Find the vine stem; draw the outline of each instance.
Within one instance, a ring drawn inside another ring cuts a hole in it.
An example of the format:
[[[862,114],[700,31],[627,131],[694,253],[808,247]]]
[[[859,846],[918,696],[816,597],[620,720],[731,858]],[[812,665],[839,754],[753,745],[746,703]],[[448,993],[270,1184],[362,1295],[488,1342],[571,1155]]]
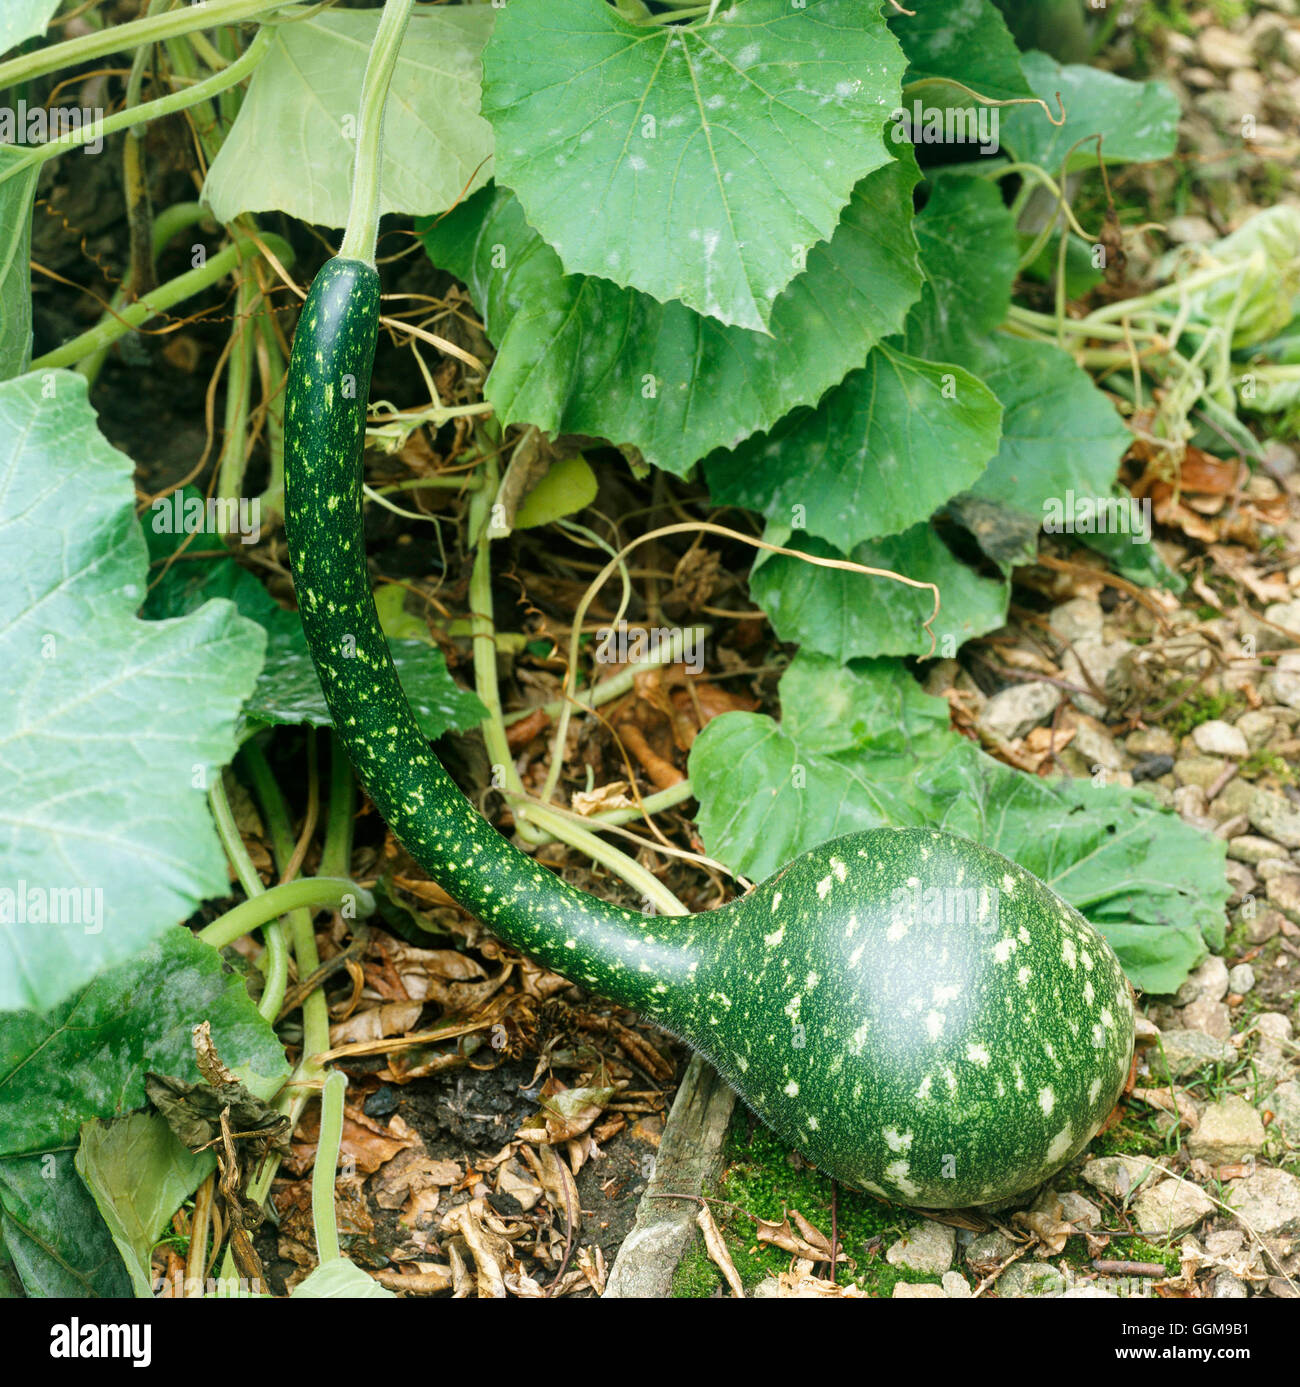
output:
[[[338,256],[374,266],[377,240],[382,159],[382,135],[388,89],[414,0],[387,0],[370,51],[363,81],[349,217]]]
[[[261,29],[244,52],[224,70],[189,88],[119,112],[100,121],[90,122],[77,131],[32,148],[22,157],[12,160],[0,175],[0,183],[19,175],[23,170],[43,163],[47,160],[103,137],[196,105],[238,84],[264,60],[270,49],[271,30]],[[0,91],[7,84],[0,80]]]
[[[241,236],[201,265],[167,282],[111,317],[104,318],[93,327],[31,363],[30,370],[46,370],[72,366],[103,351],[119,338],[222,279],[238,265],[260,251],[259,243],[248,237]],[[283,260],[292,261],[292,250],[285,241],[271,233],[264,233],[259,238],[260,242]]]
[[[198,938],[219,950],[281,915],[300,908],[354,906],[358,916],[365,917],[375,912],[374,896],[349,878],[310,877],[292,880],[270,888],[226,912],[198,933]]]
[[[81,36],[0,63],[0,91],[45,74],[80,64],[88,60],[197,31],[236,23],[285,7],[285,0],[206,0],[162,14],[150,16]]]
[[[554,838],[580,850],[618,876],[656,906],[660,914],[683,915],[691,913],[661,881],[639,863],[556,809],[531,800],[511,799],[516,822],[524,818],[544,829]]]
[[[319,869],[323,875],[346,876],[350,871],[353,842],[353,818],[354,802],[352,769],[344,748],[336,733],[330,732],[330,794],[327,815],[326,832]]]
[[[324,1083],[321,1095],[319,1134],[312,1179],[312,1215],[319,1263],[323,1265],[341,1258],[335,1204],[335,1181],[341,1144],[347,1077],[341,1070],[331,1070]]]
[[[219,774],[209,792],[209,803],[224,849],[235,870],[246,896],[251,900],[265,895],[266,889],[243,843],[224,786],[224,780]],[[272,1022],[278,1014],[287,988],[288,966],[288,945],[284,922],[277,918],[267,922],[264,929],[265,954],[260,962],[264,976],[263,994],[258,1006],[259,1014]]]

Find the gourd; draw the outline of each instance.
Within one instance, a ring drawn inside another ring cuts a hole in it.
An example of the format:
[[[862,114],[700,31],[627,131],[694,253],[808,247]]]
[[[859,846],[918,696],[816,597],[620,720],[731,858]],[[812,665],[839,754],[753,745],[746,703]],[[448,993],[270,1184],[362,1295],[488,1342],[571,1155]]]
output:
[[[369,264],[337,257],[321,269],[305,302],[293,344],[286,393],[286,525],[300,614],[338,735],[377,808],[414,859],[457,900],[503,939],[591,991],[641,1012],[701,1051],[766,1123],[825,1171],[855,1186],[919,1207],[954,1207],[998,1200],[1034,1185],[1083,1149],[1115,1103],[1128,1075],[1133,1039],[1131,992],[1113,951],[1089,922],[1022,867],[979,843],[929,829],[878,829],[833,840],[802,856],[747,895],[711,912],[680,917],[643,915],[579,891],[544,869],[494,830],[465,799],[422,737],[398,680],[371,596],[362,531],[361,451],[379,305],[379,276]]]
[[[996,1201],[1030,1188],[1076,1155],[1093,1136],[1126,1084],[1133,1044],[1132,994],[1114,953],[1092,925],[1028,871],[984,845],[929,828],[885,828],[844,836],[807,852],[745,896],[711,912],[649,917],[575,889],[510,844],[475,811],[430,750],[402,691],[371,596],[363,538],[361,455],[379,308],[379,278],[372,261],[350,252],[323,266],[305,301],[293,343],[285,396],[286,527],[300,615],[338,735],[378,810],[415,860],[459,902],[507,942],[603,997],[635,1009],[698,1050],[720,1071],[758,1116],[826,1172],[854,1186],[916,1207],[954,1207]]]

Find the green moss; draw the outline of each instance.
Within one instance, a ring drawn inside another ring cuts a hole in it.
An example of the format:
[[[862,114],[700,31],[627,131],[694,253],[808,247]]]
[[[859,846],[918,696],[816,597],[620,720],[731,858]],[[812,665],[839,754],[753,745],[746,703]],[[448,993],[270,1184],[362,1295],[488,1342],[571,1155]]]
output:
[[[1241,696],[1235,693],[1223,692],[1212,694],[1193,687],[1191,692],[1172,710],[1164,723],[1165,729],[1177,738],[1188,735],[1196,727],[1208,721],[1222,718],[1231,710],[1244,705]],[[1169,694],[1173,697],[1181,696],[1194,682],[1190,680],[1180,680],[1171,685]]]
[[[1101,1157],[1125,1154],[1152,1156],[1160,1155],[1164,1147],[1159,1137],[1152,1131],[1136,1124],[1129,1118],[1125,1118],[1108,1132],[1094,1139],[1089,1148],[1089,1155]]]
[[[1292,783],[1297,779],[1295,769],[1290,765],[1276,752],[1266,749],[1261,749],[1251,754],[1241,765],[1241,776],[1248,780],[1256,780],[1270,775],[1283,783]]]
[[[717,1199],[710,1207],[746,1291],[789,1268],[789,1253],[758,1241],[753,1217],[778,1222],[793,1208],[829,1237],[832,1182],[829,1177],[799,1161],[769,1130],[752,1122],[747,1112],[741,1110],[734,1119],[724,1154],[724,1172],[711,1194]],[[837,1234],[841,1248],[856,1264],[852,1272],[841,1262],[839,1278],[844,1285],[850,1278],[873,1296],[889,1298],[897,1281],[938,1283],[938,1277],[888,1265],[884,1250],[921,1216],[841,1185],[837,1197]],[[724,1283],[698,1238],[679,1264],[673,1282],[674,1295],[687,1298],[711,1297]]]

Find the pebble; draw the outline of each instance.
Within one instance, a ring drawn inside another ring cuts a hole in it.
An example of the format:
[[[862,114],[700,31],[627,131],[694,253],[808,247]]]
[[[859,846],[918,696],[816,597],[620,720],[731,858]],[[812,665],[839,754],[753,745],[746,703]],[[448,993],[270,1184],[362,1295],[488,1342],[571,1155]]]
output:
[[[1280,1169],[1265,1167],[1248,1176],[1227,1182],[1225,1201],[1256,1233],[1266,1235],[1292,1236],[1300,1232],[1300,1179]]]
[[[1280,909],[1282,913],[1293,918],[1300,918],[1300,873],[1293,870],[1286,870],[1270,876],[1267,881],[1266,894],[1269,901]]]
[[[972,1270],[985,1269],[983,1275],[994,1266],[1004,1261],[1016,1251],[1019,1245],[1010,1237],[998,1230],[994,1229],[975,1235],[965,1250],[965,1259]]]
[[[1293,709],[1300,709],[1300,652],[1291,651],[1281,654],[1269,679],[1273,697],[1279,702]]]
[[[1255,65],[1255,58],[1247,38],[1216,25],[1211,25],[1203,29],[1197,38],[1197,48],[1200,59],[1208,67],[1218,71],[1228,71],[1236,69],[1252,69]]]
[[[1282,846],[1271,839],[1251,834],[1243,834],[1229,839],[1227,851],[1230,858],[1251,865],[1256,865],[1272,859],[1286,860],[1286,851]]]
[[[1142,1191],[1133,1202],[1133,1212],[1137,1227],[1148,1230],[1159,1230],[1172,1238],[1191,1232],[1216,1211],[1216,1207],[1207,1194],[1196,1185],[1184,1180],[1170,1178]]]
[[[1001,1276],[995,1286],[999,1298],[1020,1298],[1063,1295],[1067,1288],[1063,1275],[1057,1268],[1041,1263],[1026,1263],[1022,1261],[1011,1265]]]
[[[1186,1138],[1186,1148],[1191,1157],[1202,1159],[1213,1165],[1227,1164],[1264,1151],[1265,1133],[1259,1111],[1239,1095],[1232,1094],[1207,1107],[1202,1114],[1199,1127]]]
[[[1218,239],[1218,233],[1213,225],[1204,217],[1193,215],[1171,217],[1166,223],[1165,232],[1170,241],[1177,244],[1207,244]],[[1211,76],[1211,84],[1213,84],[1212,74],[1206,74]]]
[[[1124,1155],[1093,1158],[1087,1161],[1081,1172],[1082,1179],[1108,1197],[1122,1200],[1148,1176],[1153,1168],[1153,1162],[1143,1157]]]
[[[1091,774],[1095,774],[1098,768],[1113,771],[1123,771],[1127,765],[1124,754],[1109,733],[1092,719],[1080,718],[1071,745],[1084,759]]]
[[[940,1273],[951,1268],[955,1247],[955,1235],[953,1227],[926,1220],[913,1227],[887,1250],[886,1259],[890,1264],[925,1273]]]
[[[1256,979],[1254,971],[1249,963],[1241,963],[1230,969],[1228,977],[1229,990],[1233,993],[1243,995],[1249,992],[1254,988]]]
[[[1225,1042],[1232,1034],[1232,1026],[1229,1008],[1224,1002],[1201,997],[1183,1007],[1181,1015],[1183,1023],[1189,1030],[1198,1031]]]
[[[1171,1029],[1162,1034],[1163,1062],[1159,1050],[1152,1050],[1150,1062],[1153,1071],[1163,1074],[1166,1063],[1172,1078],[1183,1078],[1209,1065],[1235,1063],[1238,1053],[1224,1041],[1196,1030]]]
[[[1181,786],[1195,785],[1205,791],[1218,781],[1225,767],[1225,762],[1219,758],[1202,755],[1182,757],[1175,764],[1173,773],[1177,784]]]
[[[1229,859],[1225,863],[1225,876],[1231,888],[1230,904],[1236,904],[1253,894],[1258,884],[1254,873],[1244,863]]]
[[[1278,934],[1284,917],[1276,910],[1270,909],[1259,910],[1253,902],[1247,909],[1248,913],[1238,917],[1244,926],[1247,940],[1252,945],[1264,944]]]
[[[1282,627],[1295,636],[1300,636],[1300,598],[1283,603],[1273,603],[1266,607],[1265,614],[1266,620]],[[1285,640],[1274,631],[1274,641],[1267,646],[1260,645],[1261,649],[1278,649],[1280,641]]]
[[[1176,1004],[1184,1006],[1195,999],[1202,998],[1215,1002],[1221,1001],[1227,993],[1229,985],[1229,972],[1225,961],[1219,955],[1211,954],[1193,971],[1178,990],[1175,1000]]]
[[[1245,1282],[1228,1272],[1220,1272],[1214,1279],[1212,1291],[1212,1298],[1219,1299],[1245,1299],[1249,1295]]]
[[[1135,783],[1145,781],[1156,780],[1171,773],[1175,764],[1174,757],[1170,754],[1161,753],[1144,757],[1133,766],[1132,777]]]
[[[1193,728],[1192,737],[1198,749],[1206,754],[1234,758],[1243,758],[1250,754],[1246,736],[1233,725],[1221,719],[1210,719]]]
[[[977,726],[993,738],[1010,741],[1024,735],[1054,712],[1062,697],[1061,691],[1052,685],[1039,680],[1009,687],[990,697],[975,719]]]
[[[1082,639],[1100,640],[1102,636],[1103,614],[1100,604],[1092,598],[1076,597],[1054,608],[1049,615],[1049,625],[1052,631],[1064,641],[1072,643]]]
[[[1067,650],[1061,660],[1062,676],[1067,682],[1085,688],[1090,687],[1083,673],[1084,667],[1098,687],[1105,692],[1109,677],[1121,661],[1133,648],[1127,640],[1106,641],[1088,638],[1076,642],[1072,649]],[[1090,694],[1077,693],[1072,695],[1072,701],[1079,710],[1095,717],[1103,718],[1107,711],[1107,705]]]
[[[1174,790],[1173,801],[1175,812],[1183,819],[1189,821],[1205,820],[1207,808],[1205,790],[1200,784],[1190,783],[1180,785]]]
[[[1276,724],[1271,714],[1258,710],[1248,710],[1239,717],[1235,725],[1245,737],[1251,749],[1258,749],[1264,745],[1273,734]]]
[[[1261,1012],[1255,1019],[1255,1024],[1261,1036],[1280,1047],[1291,1039],[1293,1027],[1289,1018],[1282,1013],[1274,1012]]]
[[[1300,811],[1285,796],[1257,788],[1251,797],[1249,811],[1252,824],[1262,836],[1271,838],[1290,850],[1300,847]]]
[[[972,1288],[964,1276],[959,1271],[951,1270],[944,1273],[941,1279],[941,1285],[944,1292],[949,1298],[970,1298],[972,1294]]]
[[[931,1283],[909,1283],[900,1281],[895,1284],[892,1294],[892,1298],[947,1298],[942,1286]]]
[[[1062,1218],[1078,1228],[1090,1228],[1099,1226],[1101,1217],[1100,1207],[1078,1192],[1070,1191],[1061,1194]]]
[[[1125,749],[1134,757],[1172,756],[1176,750],[1176,741],[1172,734],[1163,728],[1153,727],[1134,730],[1125,740]]]
[[[1259,1107],[1274,1112],[1274,1120],[1267,1129],[1270,1136],[1277,1134],[1290,1148],[1300,1147],[1300,1081],[1292,1079],[1279,1085],[1259,1103]]]

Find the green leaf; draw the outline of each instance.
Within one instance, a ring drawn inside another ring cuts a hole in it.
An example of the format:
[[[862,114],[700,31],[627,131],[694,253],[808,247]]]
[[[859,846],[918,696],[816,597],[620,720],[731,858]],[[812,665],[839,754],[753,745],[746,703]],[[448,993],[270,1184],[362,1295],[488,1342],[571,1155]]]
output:
[[[243,707],[246,719],[265,724],[332,725],[298,615],[281,608],[252,574],[227,557],[180,560],[161,573],[143,608],[145,616],[155,619],[185,615],[213,597],[228,598],[244,616],[267,631],[266,657],[254,688]],[[390,638],[390,648],[406,693],[424,735],[433,741],[449,730],[475,727],[487,714],[476,695],[456,684],[446,667],[445,656],[426,641]],[[152,558],[163,558],[176,551],[189,536],[176,532],[173,510],[161,508],[143,518]]]
[[[599,487],[594,471],[580,453],[556,459],[535,486],[525,495],[514,516],[513,529],[525,529],[539,527],[582,510],[595,500]]]
[[[781,680],[782,722],[758,714],[729,713],[713,720],[692,746],[688,770],[700,805],[698,820],[706,850],[735,870],[760,879],[829,836],[884,825],[931,825],[985,842],[1037,874],[1108,935],[1134,984],[1154,992],[1173,992],[1204,952],[1203,940],[1220,945],[1228,886],[1224,877],[1225,845],[1166,812],[1145,792],[1068,780],[1048,782],[1004,766],[949,729],[947,703],[924,694],[904,669],[890,661],[862,662],[842,669],[828,659],[800,653]]]
[[[994,331],[1006,315],[1018,252],[1013,221],[992,184],[947,177],[939,179],[916,227],[925,284],[920,302],[910,313],[904,339],[907,350],[961,365],[982,381],[1003,405],[1002,438],[996,455],[968,492],[955,498],[950,508],[996,562],[1008,564],[1030,560],[1048,504],[1064,502],[1069,493],[1088,498],[1109,496],[1131,435],[1112,404],[1070,356],[1052,343],[1009,337]],[[960,272],[966,247],[979,246],[980,276]]]
[[[270,52],[255,72],[237,118],[208,173],[202,195],[221,223],[243,212],[282,210],[309,223],[338,228],[347,222],[355,148],[355,126],[363,75],[379,18],[378,8],[362,12],[328,11],[276,25]],[[486,4],[426,8],[411,15],[393,76],[384,125],[380,212],[427,214],[443,211],[484,181],[493,146],[492,129],[479,114],[481,53],[498,10]]]
[[[776,298],[801,269],[803,251],[830,237],[858,179],[891,161],[881,131],[898,98],[903,57],[876,5],[859,0],[746,0],[686,26],[631,24],[602,0],[532,0],[504,7],[484,56],[484,110],[496,131],[496,178],[515,191],[530,223],[556,251],[566,271],[601,277],[664,302],[676,300],[725,324],[762,331],[772,319]]]
[[[5,1245],[27,1295],[40,1298],[89,1297],[117,1299],[132,1297],[133,1287],[118,1250],[87,1189],[75,1171],[72,1149],[0,1161],[0,1215]]]
[[[972,489],[976,495],[1042,521],[1047,503],[1062,500],[1070,490],[1078,496],[1109,497],[1121,461],[1132,436],[1110,401],[1071,358],[1053,344],[998,336],[961,355],[962,362],[983,379],[1004,406],[1003,438],[997,455]]]
[[[5,1239],[30,1293],[130,1295],[131,1286],[106,1228],[72,1164],[82,1123],[127,1112],[145,1104],[144,1072],[166,1073],[199,1082],[190,1033],[195,1024],[207,1019],[219,1053],[250,1090],[265,1098],[277,1091],[289,1073],[284,1054],[269,1024],[258,1013],[240,977],[227,970],[219,954],[181,927],[173,927],[134,959],[104,973],[44,1016],[28,1012],[0,1013],[0,1198],[6,1214]]]
[[[935,608],[932,589],[911,587],[891,579],[820,567],[783,555],[763,554],[751,570],[750,594],[767,613],[779,637],[844,662],[863,657],[930,654],[933,644],[924,625]],[[939,586],[942,608],[932,628],[939,653],[951,654],[967,640],[1003,625],[1010,591],[1007,581],[982,577],[955,557],[932,527],[924,523],[874,543],[857,545],[846,555],[814,536],[791,535],[786,527],[769,524],[765,539],[820,557],[843,558]]]
[[[923,284],[920,298],[909,314],[905,334],[905,349],[918,356],[939,361],[961,360],[957,352],[993,332],[1006,319],[1019,258],[1015,224],[996,183],[972,177],[940,176],[932,183],[930,197],[915,222]]]
[[[292,1292],[291,1298],[398,1298],[392,1292],[345,1258],[337,1258],[316,1267]]]
[[[30,38],[45,34],[50,20],[58,9],[61,0],[6,0],[0,15],[0,55]]]
[[[956,491],[972,486],[998,448],[1001,407],[989,389],[964,370],[921,360],[878,345],[862,370],[852,373],[823,397],[816,409],[792,412],[770,434],[752,437],[732,452],[716,454],[706,462],[706,474],[714,501],[748,507],[784,525],[799,517],[801,528],[844,549],[905,530],[928,516]]]
[[[124,1263],[137,1297],[151,1297],[152,1272],[150,1263],[153,1247],[182,1203],[216,1166],[212,1151],[194,1155],[177,1140],[161,1115],[138,1112],[111,1121],[93,1120],[83,1125],[74,1167],[91,1194]]]
[[[99,435],[82,376],[48,371],[0,384],[0,557],[9,579],[0,590],[0,666],[8,675],[7,697],[0,701],[0,739],[11,790],[5,799],[0,901],[0,1009],[51,1006],[104,967],[134,954],[209,897],[226,894],[229,877],[201,786],[234,754],[237,711],[252,687],[266,638],[227,602],[212,602],[180,621],[144,622],[134,616],[147,586],[145,546],[133,513],[132,463]]]
[[[0,380],[8,379],[26,370],[31,353],[32,337],[32,312],[29,265],[33,199],[40,168],[33,166],[0,184]],[[0,173],[6,164],[25,157],[26,151],[10,146],[0,146]]]
[[[903,87],[937,78],[958,82],[985,97],[997,100],[1023,98],[1033,95],[1020,67],[1020,55],[1001,15],[990,0],[956,0],[946,4],[929,3],[916,6],[914,14],[890,13],[888,23],[901,44],[909,64]],[[960,105],[972,102],[967,94],[934,85],[926,89],[925,104],[948,100]]]
[[[502,425],[529,422],[550,433],[586,434],[637,447],[649,462],[680,476],[714,448],[734,446],[801,404],[810,404],[862,363],[875,342],[898,331],[919,288],[910,191],[919,176],[911,152],[860,182],[831,241],[810,250],[806,270],[776,299],[770,336],[720,324],[677,303],[663,304],[603,279],[564,275],[559,259],[525,221],[518,202],[504,191],[482,192],[423,233],[431,260],[465,280],[498,352],[485,391]]]
[[[1044,99],[1059,120],[1058,92],[1065,107],[1065,124],[1054,126],[1039,106],[1005,108],[1001,117],[1001,141],[1021,161],[1038,164],[1057,177],[1067,153],[1081,140],[1086,141],[1069,153],[1068,169],[1096,168],[1099,144],[1090,136],[1102,135],[1101,158],[1105,163],[1144,162],[1167,158],[1175,152],[1180,111],[1176,95],[1162,82],[1136,82],[1088,65],[1061,65],[1042,52],[1028,52],[1021,57],[1022,70],[1035,94]]]

